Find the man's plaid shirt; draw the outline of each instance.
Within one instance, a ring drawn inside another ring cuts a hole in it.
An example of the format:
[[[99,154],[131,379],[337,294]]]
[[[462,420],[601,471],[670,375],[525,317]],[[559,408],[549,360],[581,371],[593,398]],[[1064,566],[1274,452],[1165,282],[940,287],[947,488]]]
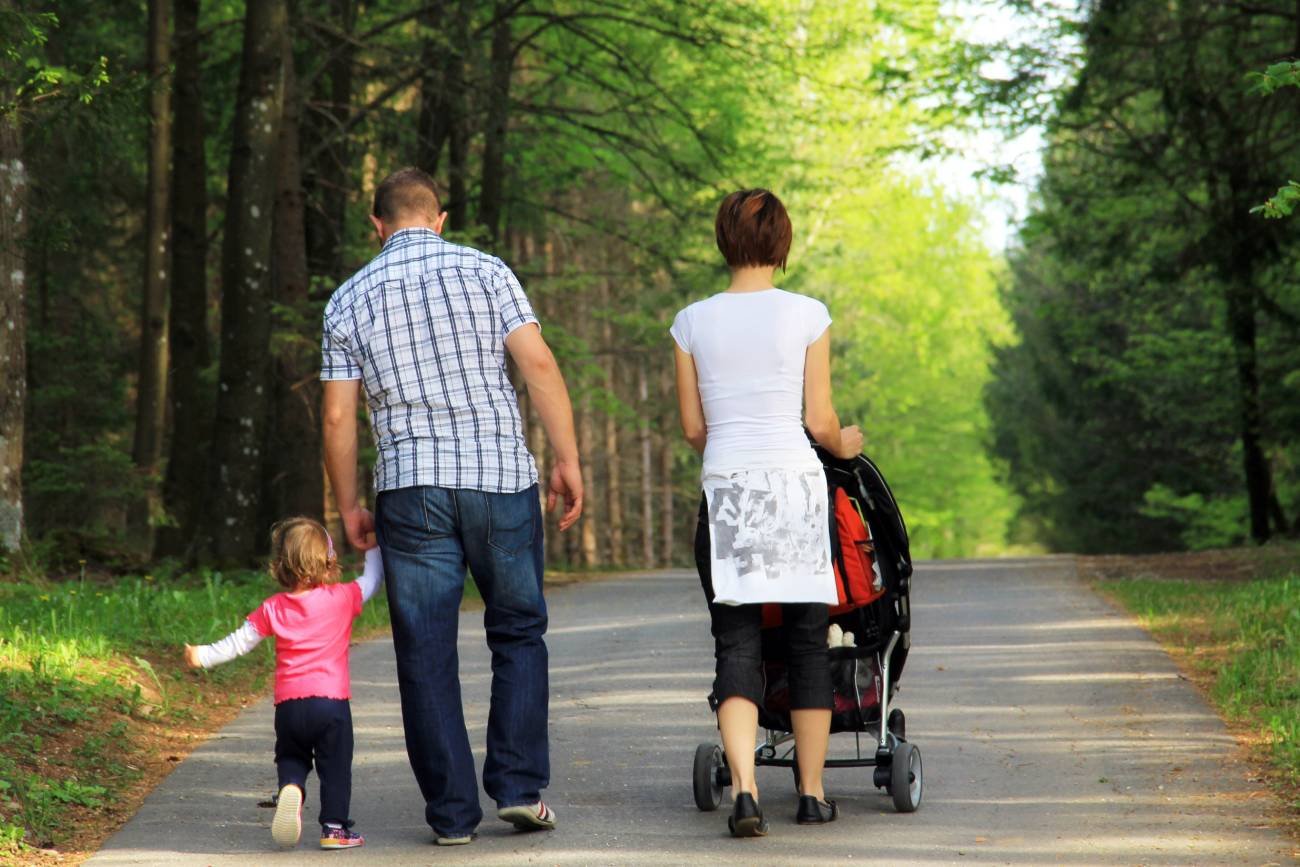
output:
[[[518,326],[538,322],[516,277],[501,260],[471,248],[450,244],[430,229],[410,228],[391,234],[379,255],[333,293],[324,313],[321,380],[363,380],[378,452],[374,481],[377,492],[421,485],[505,493],[522,491],[537,482],[537,470],[524,438],[515,391],[507,375],[504,338]]]

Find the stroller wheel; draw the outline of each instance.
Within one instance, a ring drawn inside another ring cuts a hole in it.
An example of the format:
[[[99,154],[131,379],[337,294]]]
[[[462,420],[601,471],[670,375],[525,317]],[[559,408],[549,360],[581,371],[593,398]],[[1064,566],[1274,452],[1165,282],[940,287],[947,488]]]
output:
[[[894,750],[890,771],[890,782],[889,789],[897,812],[909,813],[916,811],[922,801],[922,765],[920,752],[914,744],[903,742]]]
[[[721,748],[711,743],[700,743],[696,749],[693,768],[693,786],[695,803],[698,809],[705,812],[717,810],[721,803],[725,768]]]
[[[902,710],[897,708],[890,711],[887,720],[887,729],[900,740],[906,740],[906,719]]]

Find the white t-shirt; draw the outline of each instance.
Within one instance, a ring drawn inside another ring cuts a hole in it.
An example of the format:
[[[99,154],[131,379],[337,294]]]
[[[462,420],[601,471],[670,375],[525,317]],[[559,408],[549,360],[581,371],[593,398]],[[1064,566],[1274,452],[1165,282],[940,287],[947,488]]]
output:
[[[807,347],[824,333],[832,321],[826,306],[817,300],[776,288],[754,292],[720,293],[686,307],[677,314],[670,330],[678,345],[694,359],[707,430],[702,477],[721,476],[752,469],[780,468],[821,470],[821,465],[804,432],[802,421],[804,369]]]

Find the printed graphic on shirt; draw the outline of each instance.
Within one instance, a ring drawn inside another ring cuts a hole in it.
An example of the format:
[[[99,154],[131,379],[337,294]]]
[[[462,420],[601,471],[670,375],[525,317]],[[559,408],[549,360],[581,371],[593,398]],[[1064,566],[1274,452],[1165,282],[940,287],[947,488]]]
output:
[[[724,478],[708,478],[704,480],[713,550],[714,580],[731,576],[742,579],[753,576],[772,581],[806,580],[830,572],[825,478],[821,471],[754,470]]]

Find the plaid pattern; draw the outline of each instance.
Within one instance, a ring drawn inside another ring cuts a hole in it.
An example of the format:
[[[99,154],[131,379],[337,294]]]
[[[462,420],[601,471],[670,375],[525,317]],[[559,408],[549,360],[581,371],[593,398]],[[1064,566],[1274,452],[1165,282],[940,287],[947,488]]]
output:
[[[324,311],[321,380],[363,380],[378,453],[374,479],[377,492],[423,485],[504,493],[517,492],[537,483],[536,467],[525,443],[515,390],[507,375],[504,338],[518,327],[537,320],[517,278],[501,260],[471,248],[451,244],[429,229],[411,228],[390,235],[380,254],[336,291]]]

